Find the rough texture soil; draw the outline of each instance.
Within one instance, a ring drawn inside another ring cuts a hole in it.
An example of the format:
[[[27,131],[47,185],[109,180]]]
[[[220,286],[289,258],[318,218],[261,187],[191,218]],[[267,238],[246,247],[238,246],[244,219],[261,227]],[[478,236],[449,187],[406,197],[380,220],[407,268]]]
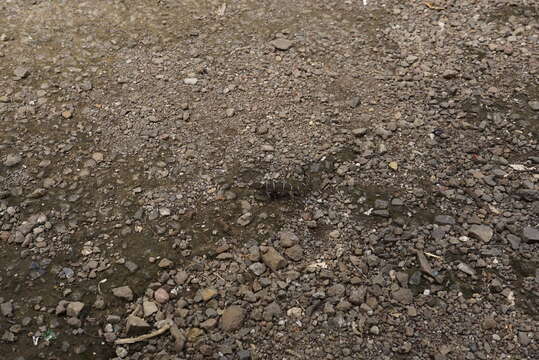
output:
[[[47,359],[538,359],[539,355],[539,5],[534,0],[322,0],[136,0],[4,0],[0,10],[0,352],[16,360]],[[160,330],[157,336],[130,344],[118,341]]]

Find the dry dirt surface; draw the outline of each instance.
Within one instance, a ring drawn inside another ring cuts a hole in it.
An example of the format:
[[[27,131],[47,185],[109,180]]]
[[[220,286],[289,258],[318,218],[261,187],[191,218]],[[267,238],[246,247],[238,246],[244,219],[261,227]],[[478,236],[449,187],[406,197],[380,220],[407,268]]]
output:
[[[185,359],[539,359],[539,4],[534,0],[76,0],[4,0],[0,2],[0,351],[4,360],[63,359],[168,360]]]

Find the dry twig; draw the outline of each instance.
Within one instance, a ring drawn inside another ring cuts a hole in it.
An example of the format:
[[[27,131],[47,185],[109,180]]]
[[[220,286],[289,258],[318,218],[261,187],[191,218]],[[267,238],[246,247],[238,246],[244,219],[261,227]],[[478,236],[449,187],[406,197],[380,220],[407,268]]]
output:
[[[136,337],[120,339],[116,340],[115,343],[117,345],[127,344],[131,344],[149,339],[157,336],[162,334],[170,329],[171,325],[170,323],[165,325],[159,329],[153,332]]]

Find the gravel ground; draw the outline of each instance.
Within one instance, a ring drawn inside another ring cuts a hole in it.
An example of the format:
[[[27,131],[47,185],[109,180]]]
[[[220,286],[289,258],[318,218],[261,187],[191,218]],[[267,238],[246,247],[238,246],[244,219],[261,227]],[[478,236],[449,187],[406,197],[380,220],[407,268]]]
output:
[[[539,7],[535,0],[373,0],[363,1],[331,0],[108,0],[74,1],[6,0],[0,4],[0,348],[11,359],[244,359],[538,359],[539,355]]]

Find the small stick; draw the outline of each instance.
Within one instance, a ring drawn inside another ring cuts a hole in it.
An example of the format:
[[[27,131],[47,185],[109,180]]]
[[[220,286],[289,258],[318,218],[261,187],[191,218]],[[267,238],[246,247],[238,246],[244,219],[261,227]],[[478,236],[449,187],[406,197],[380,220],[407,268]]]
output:
[[[153,332],[136,337],[120,339],[116,340],[115,343],[117,345],[127,344],[131,344],[149,339],[157,336],[162,334],[170,329],[171,325],[170,323],[165,325],[159,329]]]

